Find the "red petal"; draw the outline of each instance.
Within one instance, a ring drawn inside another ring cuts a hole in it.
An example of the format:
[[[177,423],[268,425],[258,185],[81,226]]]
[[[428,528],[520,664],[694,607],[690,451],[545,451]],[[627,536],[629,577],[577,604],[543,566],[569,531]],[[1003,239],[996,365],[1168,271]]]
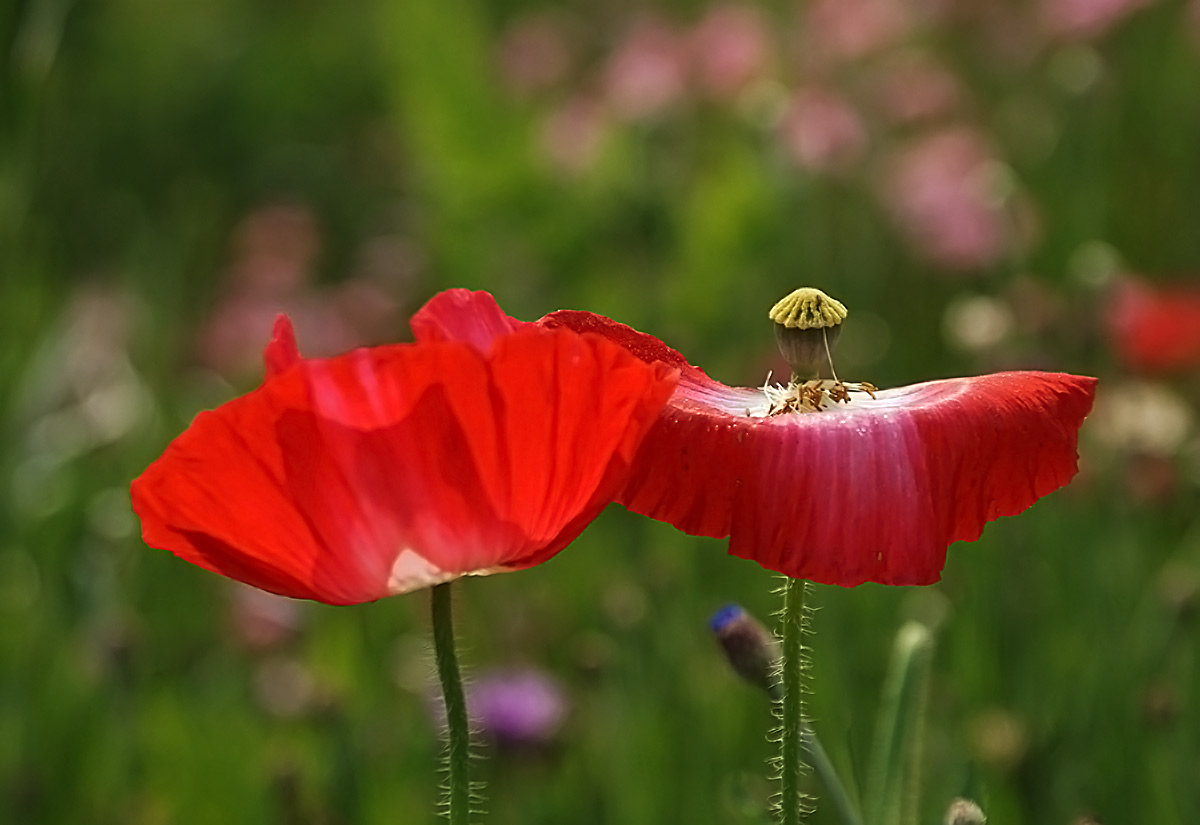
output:
[[[546,560],[568,543],[615,496],[638,446],[674,387],[672,370],[645,364],[607,341],[568,333],[529,329],[498,339],[487,357],[461,343],[380,347],[326,360],[308,360],[266,382],[262,388],[199,417],[131,487],[146,542],[206,568],[277,593],[338,604],[362,602],[469,573],[529,566]]]
[[[495,338],[514,331],[526,324],[506,315],[490,293],[457,288],[440,292],[428,301],[410,320],[410,326],[417,341],[423,343],[454,341],[466,342],[481,352],[487,352]]]
[[[301,360],[293,327],[287,315],[279,314],[274,322],[273,335],[264,352],[264,360],[267,380],[284,372],[290,367]]]
[[[618,500],[633,511],[665,521],[690,534],[730,538],[730,552],[791,576],[849,586],[871,581],[887,584],[927,584],[938,580],[950,542],[977,539],[987,521],[1020,512],[1070,480],[1077,470],[1077,431],[1093,404],[1095,379],[1059,374],[1011,373],[927,383],[878,393],[876,400],[857,394],[849,405],[838,404],[821,412],[761,417],[768,403],[760,391],[726,387],[693,368],[683,371],[679,387],[641,448],[633,474]],[[556,313],[546,319],[607,336],[645,359],[664,349],[671,364],[683,357],[649,337],[596,315]]]
[[[679,369],[685,374],[690,373],[707,378],[703,371],[687,362],[684,356],[658,339],[601,315],[585,311],[561,310],[547,315],[535,323],[551,328],[567,328],[582,333],[594,333],[617,343],[642,360],[649,363],[662,362]]]

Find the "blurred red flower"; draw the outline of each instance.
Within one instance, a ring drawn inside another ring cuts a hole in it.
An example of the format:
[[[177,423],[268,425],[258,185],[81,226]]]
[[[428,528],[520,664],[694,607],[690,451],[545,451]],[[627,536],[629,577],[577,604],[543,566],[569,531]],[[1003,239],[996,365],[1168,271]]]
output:
[[[1123,280],[1113,289],[1106,319],[1110,341],[1118,356],[1125,365],[1137,371],[1155,373],[1200,367],[1200,285],[1193,284],[1159,288],[1137,280]]]
[[[1094,401],[1095,378],[1032,372],[1016,372],[929,382],[865,395],[816,413],[768,415],[772,403],[761,390],[729,387],[715,381],[657,338],[589,312],[559,311],[540,319],[537,326],[597,334],[617,343],[645,362],[665,364],[681,371],[679,384],[641,448],[629,480],[617,500],[631,510],[669,523],[689,534],[730,538],[729,552],[793,577],[846,586],[872,581],[887,584],[930,584],[939,578],[950,542],[977,539],[987,521],[1024,511],[1039,498],[1066,484],[1077,473],[1077,432]],[[503,332],[520,323],[504,317],[486,293],[442,293],[412,323],[419,340],[449,340],[487,330]]]
[[[278,594],[336,604],[366,602],[467,575],[525,568],[548,560],[572,540],[611,501],[624,482],[638,446],[675,386],[672,368],[639,360],[611,341],[566,330],[525,328],[490,337],[484,347],[461,342],[392,345],[358,350],[330,359],[301,359],[288,318],[281,316],[266,352],[267,376],[261,387],[197,418],[131,486],[133,507],[141,519],[146,543],[220,574]]]

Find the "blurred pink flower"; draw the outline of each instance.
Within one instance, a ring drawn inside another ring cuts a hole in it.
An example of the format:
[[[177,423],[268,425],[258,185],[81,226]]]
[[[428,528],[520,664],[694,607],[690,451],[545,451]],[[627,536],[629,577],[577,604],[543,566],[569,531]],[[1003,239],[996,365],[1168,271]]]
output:
[[[233,240],[233,260],[229,272],[229,280],[235,290],[276,296],[289,294],[304,284],[324,242],[315,217],[306,206],[292,203],[278,203],[261,207],[246,217],[235,230]]]
[[[576,175],[585,172],[594,165],[599,156],[607,126],[604,108],[598,101],[586,95],[581,94],[569,99],[549,114],[542,124],[539,137],[542,151],[553,166],[565,172]]]
[[[676,103],[683,95],[686,87],[687,47],[680,33],[660,19],[642,16],[631,25],[603,68],[602,85],[605,100],[618,117],[628,120],[640,120],[654,116]]]
[[[571,50],[561,20],[549,14],[527,15],[517,20],[501,37],[498,50],[498,62],[500,74],[508,87],[519,94],[527,95],[546,90],[563,80],[570,68]]]
[[[875,94],[877,104],[883,113],[894,122],[904,123],[949,116],[959,104],[963,95],[962,87],[953,73],[931,56],[918,53],[902,53],[890,58],[877,67]]]
[[[968,269],[983,267],[993,263],[1004,253],[1007,239],[1005,215],[990,187],[988,171],[997,162],[983,136],[970,128],[956,127],[926,136],[899,151],[885,179],[883,196],[903,232],[918,252],[930,260],[951,268]]]
[[[1155,0],[1041,0],[1040,15],[1044,25],[1051,34],[1062,38],[1082,40],[1100,38],[1133,13],[1151,4]]]
[[[895,44],[907,35],[914,25],[913,4],[898,0],[815,0],[808,7],[802,23],[802,30],[806,44],[803,48],[821,61],[847,62],[856,60]]]
[[[250,213],[234,231],[224,293],[201,329],[197,345],[200,362],[228,377],[257,371],[261,365],[261,330],[270,326],[281,311],[312,331],[306,342],[314,357],[341,352],[386,336],[395,325],[400,308],[389,290],[365,280],[350,280],[332,288],[316,289],[311,283],[323,242],[316,217],[305,204],[269,204]]]
[[[770,42],[767,24],[758,8],[740,4],[718,4],[710,7],[692,31],[690,44],[694,68],[699,85],[705,92],[718,99],[732,98],[749,83],[766,72],[771,56]]]
[[[813,171],[832,171],[845,168],[859,158],[866,147],[867,137],[864,125],[858,114],[844,98],[828,90],[810,87],[797,90],[779,122],[780,135],[785,147],[798,164]]]

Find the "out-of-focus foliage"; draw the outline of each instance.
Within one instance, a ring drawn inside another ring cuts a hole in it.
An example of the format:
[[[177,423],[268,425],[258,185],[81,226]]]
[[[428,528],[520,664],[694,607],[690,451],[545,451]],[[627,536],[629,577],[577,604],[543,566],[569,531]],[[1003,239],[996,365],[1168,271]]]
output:
[[[253,386],[273,314],[291,312],[307,355],[406,337],[406,316],[438,288],[487,288],[519,318],[568,307],[600,311],[664,338],[723,381],[754,385],[776,369],[766,310],[795,285],[818,285],[851,307],[837,363],[842,376],[883,385],[1014,366],[1100,374],[1102,395],[1084,433],[1081,477],[1025,515],[989,526],[980,542],[953,548],[943,584],[926,589],[818,588],[814,718],[835,763],[861,781],[891,639],[906,619],[924,620],[938,636],[924,764],[928,822],[957,794],[976,798],[995,822],[1200,822],[1200,647],[1196,644],[1200,572],[1199,362],[1166,376],[1134,376],[1116,362],[1105,322],[1122,281],[1195,283],[1200,264],[1200,2],[1175,0],[929,0],[626,4],[378,0],[361,4],[18,0],[0,12],[0,595],[0,801],[15,823],[380,823],[433,821],[437,735],[430,711],[423,594],[347,610],[263,601],[141,544],[126,485],[198,411]],[[753,823],[765,804],[768,709],[726,671],[705,626],[711,611],[732,600],[765,617],[773,608],[771,575],[707,542],[612,509],[554,562],[529,572],[462,584],[459,621],[468,660],[483,673],[536,665],[565,690],[566,718],[536,743],[489,745],[490,823]]]

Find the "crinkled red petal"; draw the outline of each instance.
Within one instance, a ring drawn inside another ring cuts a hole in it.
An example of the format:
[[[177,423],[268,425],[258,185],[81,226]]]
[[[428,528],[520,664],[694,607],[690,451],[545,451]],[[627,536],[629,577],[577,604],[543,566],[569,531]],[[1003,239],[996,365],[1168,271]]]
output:
[[[467,573],[531,566],[549,558],[569,542],[610,501],[625,478],[636,450],[675,385],[673,369],[646,364],[609,342],[572,333],[530,329],[497,339],[486,356],[465,343],[405,345],[360,350],[329,360],[302,360],[249,394],[200,416],[132,486],[132,496],[146,542],[211,570],[276,593],[335,604],[360,603]]]
[[[490,293],[457,288],[437,293],[409,320],[416,342],[425,343],[459,341],[472,345],[477,351],[486,353],[496,337],[510,333],[528,324],[512,318],[503,312]]]
[[[629,482],[618,500],[629,509],[669,523],[690,534],[730,538],[730,552],[790,576],[849,586],[871,581],[887,584],[927,584],[938,580],[950,542],[977,539],[987,521],[1023,511],[1042,496],[1067,483],[1077,471],[1077,431],[1093,404],[1095,379],[1068,375],[1021,372],[933,382],[877,393],[877,400],[857,394],[849,405],[838,404],[821,412],[760,417],[767,402],[761,392],[724,386],[697,372],[683,372],[679,387],[643,445]],[[630,339],[628,328],[592,314],[584,324],[576,314],[555,313],[553,317],[571,328],[605,335],[622,344]],[[646,358],[655,348],[640,339],[634,353]]]

